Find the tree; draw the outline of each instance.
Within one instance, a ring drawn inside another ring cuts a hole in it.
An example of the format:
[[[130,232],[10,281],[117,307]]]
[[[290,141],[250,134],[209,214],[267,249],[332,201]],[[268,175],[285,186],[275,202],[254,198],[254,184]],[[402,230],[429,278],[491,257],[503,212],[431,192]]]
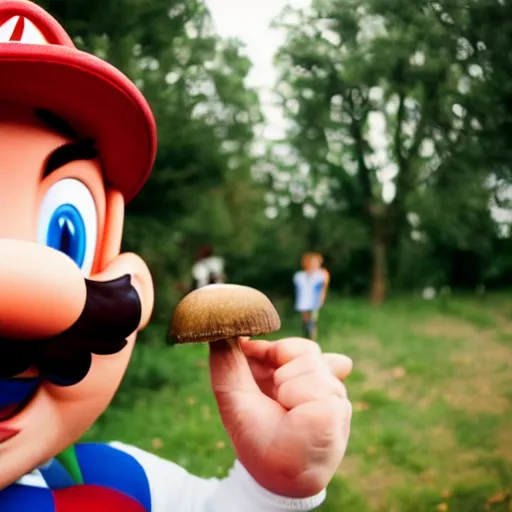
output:
[[[400,259],[400,241],[411,236],[412,227],[406,218],[414,211],[419,192],[425,191],[444,163],[450,158],[455,162],[456,149],[465,139],[465,127],[472,121],[458,102],[460,95],[458,85],[462,72],[444,45],[446,34],[439,24],[436,11],[420,8],[403,0],[315,0],[309,10],[285,10],[278,25],[287,32],[287,41],[277,54],[276,61],[281,71],[279,89],[285,111],[293,123],[287,138],[308,166],[313,182],[331,179],[330,194],[336,205],[338,218],[351,218],[364,224],[372,241],[373,266],[371,288],[372,301],[379,304],[385,297],[388,275],[396,274]],[[474,180],[482,184],[482,172],[474,172]]]
[[[462,86],[464,92],[462,104],[477,122],[470,126],[479,136],[480,157],[500,178],[512,184],[512,151],[510,143],[512,136],[512,57],[509,50],[512,36],[512,7],[509,2],[497,0],[448,0],[441,2],[429,0],[424,4],[436,14],[439,25],[446,35],[445,45],[452,53],[464,70]]]

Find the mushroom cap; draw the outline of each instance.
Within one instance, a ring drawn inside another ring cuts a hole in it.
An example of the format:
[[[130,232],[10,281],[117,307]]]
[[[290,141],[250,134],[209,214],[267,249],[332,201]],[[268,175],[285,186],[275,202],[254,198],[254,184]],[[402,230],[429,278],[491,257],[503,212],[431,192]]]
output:
[[[270,333],[279,329],[281,325],[280,317],[270,300],[261,292],[253,288],[244,286],[228,284],[213,284],[195,290],[190,293],[180,302],[175,310],[171,323],[169,334],[174,343],[193,343],[212,342],[233,337],[261,335]]]

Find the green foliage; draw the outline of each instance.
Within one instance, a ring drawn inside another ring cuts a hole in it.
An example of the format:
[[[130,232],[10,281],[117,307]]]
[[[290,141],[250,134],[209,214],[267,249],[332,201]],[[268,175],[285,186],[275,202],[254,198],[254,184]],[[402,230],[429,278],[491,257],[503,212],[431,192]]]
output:
[[[489,172],[476,149],[475,118],[459,104],[465,100],[461,82],[478,83],[449,42],[451,35],[439,21],[439,7],[377,0],[317,0],[308,11],[285,9],[278,23],[287,32],[287,40],[277,54],[276,61],[281,71],[279,90],[285,111],[293,122],[287,140],[296,150],[296,158],[309,170],[304,186],[314,190],[321,183],[327,183],[330,197],[314,205],[319,209],[318,223],[323,224],[326,217],[337,218],[340,225],[351,219],[350,232],[357,232],[356,223],[392,250],[389,270],[397,285],[421,281],[415,275],[427,269],[412,264],[411,252],[419,254],[445,270],[437,278],[432,268],[426,274],[433,285],[456,281],[450,273],[450,260],[462,253],[489,261],[497,234],[489,209],[491,190],[486,184]],[[392,198],[382,197],[384,183],[391,181],[395,191]],[[422,250],[410,242],[411,235],[416,243],[428,244]],[[419,221],[411,223],[407,217],[413,213]],[[312,200],[303,194],[305,204]]]
[[[478,79],[472,82],[469,94],[465,94],[462,100],[465,107],[479,122],[471,127],[478,138],[479,145],[473,149],[480,150],[480,158],[508,183],[512,182],[510,138],[512,131],[512,116],[510,108],[512,97],[512,59],[507,49],[512,33],[512,27],[509,21],[512,14],[511,5],[507,2],[495,2],[487,0],[450,0],[437,5],[433,2],[428,2],[437,13],[439,26],[447,35],[444,45],[454,54],[458,56],[458,60],[467,71],[477,75]]]

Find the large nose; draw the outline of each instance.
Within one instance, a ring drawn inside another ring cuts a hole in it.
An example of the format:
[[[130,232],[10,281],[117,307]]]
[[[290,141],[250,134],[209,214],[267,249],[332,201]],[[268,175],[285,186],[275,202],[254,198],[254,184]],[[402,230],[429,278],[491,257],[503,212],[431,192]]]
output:
[[[85,281],[77,265],[68,257],[57,251],[36,243],[16,240],[0,239],[0,338],[23,339],[36,339],[50,337],[60,333],[75,323],[83,310],[86,298],[86,290]]]

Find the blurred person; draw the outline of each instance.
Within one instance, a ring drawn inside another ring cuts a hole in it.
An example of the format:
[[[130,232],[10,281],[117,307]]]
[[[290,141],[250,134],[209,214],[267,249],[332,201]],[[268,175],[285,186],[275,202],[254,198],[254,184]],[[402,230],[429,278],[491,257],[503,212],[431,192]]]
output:
[[[323,257],[318,253],[309,252],[304,254],[301,259],[302,270],[295,273],[293,280],[295,287],[295,296],[296,300],[295,305],[296,310],[301,313],[303,332],[305,337],[313,340],[317,340],[317,326],[319,311],[325,301],[330,281],[330,274],[323,266]]]
[[[207,245],[200,248],[200,249],[191,270],[193,281],[191,289],[192,290],[200,288],[210,284],[221,283],[225,283],[224,263],[223,259],[214,255],[214,252],[211,246]]]

